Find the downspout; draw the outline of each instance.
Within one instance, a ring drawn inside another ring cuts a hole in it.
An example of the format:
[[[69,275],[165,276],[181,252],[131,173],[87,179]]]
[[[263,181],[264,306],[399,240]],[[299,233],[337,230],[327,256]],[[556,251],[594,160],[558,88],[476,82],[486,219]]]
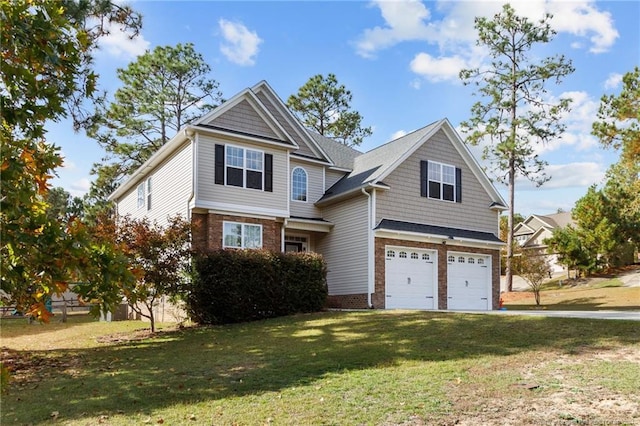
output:
[[[371,293],[371,289],[373,280],[374,270],[373,272],[372,253],[372,227],[371,223],[372,203],[372,199],[371,195],[364,189],[366,188],[361,188],[361,192],[368,198],[367,207],[368,205],[367,224],[367,244],[368,248],[367,253],[367,304],[368,308],[372,308]]]
[[[283,224],[281,228],[281,252],[284,252],[285,250],[285,229],[288,223],[288,219],[286,218],[284,218]]]
[[[195,198],[195,189],[197,182],[197,165],[196,144],[194,138],[194,131],[188,128],[184,130],[185,136],[189,139],[191,147],[192,155],[192,186],[190,195],[187,201],[187,220],[191,221],[191,208],[190,210],[191,203]],[[197,134],[196,137],[197,140]]]

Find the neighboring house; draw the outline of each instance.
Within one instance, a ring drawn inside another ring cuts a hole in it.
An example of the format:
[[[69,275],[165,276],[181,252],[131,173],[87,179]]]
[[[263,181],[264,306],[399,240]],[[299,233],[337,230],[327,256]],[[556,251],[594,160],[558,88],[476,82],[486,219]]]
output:
[[[443,119],[365,153],[360,152],[304,128],[265,81],[246,89],[182,130],[157,152],[110,196],[120,216],[145,217],[165,224],[169,215],[180,213],[194,223],[193,247],[199,250],[214,250],[224,248],[260,248],[283,251],[314,251],[322,254],[326,260],[330,307],[347,308],[471,309],[478,310],[497,309],[499,297],[499,251],[504,243],[498,239],[499,215],[506,205],[450,123]]]
[[[553,236],[554,229],[563,228],[574,223],[570,212],[561,212],[556,214],[546,215],[532,215],[528,217],[522,222],[518,223],[514,228],[514,239],[523,249],[530,250],[535,250],[545,254],[553,273],[561,272],[567,269],[564,266],[558,263],[557,254],[547,254],[547,246],[544,242],[544,240]]]

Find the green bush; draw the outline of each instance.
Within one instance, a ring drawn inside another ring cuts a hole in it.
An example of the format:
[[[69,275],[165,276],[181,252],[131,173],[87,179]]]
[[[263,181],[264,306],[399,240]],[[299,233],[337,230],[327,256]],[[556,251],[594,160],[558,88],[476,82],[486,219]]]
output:
[[[316,312],[323,308],[327,298],[326,267],[322,256],[312,253],[281,253],[262,250],[221,250],[197,255],[194,261],[194,273],[187,300],[187,308],[193,321],[202,324],[223,324],[250,321],[305,312]]]

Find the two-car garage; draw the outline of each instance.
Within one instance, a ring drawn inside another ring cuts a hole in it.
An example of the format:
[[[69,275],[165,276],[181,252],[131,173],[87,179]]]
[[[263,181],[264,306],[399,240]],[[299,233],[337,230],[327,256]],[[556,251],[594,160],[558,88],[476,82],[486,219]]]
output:
[[[400,246],[385,246],[385,309],[438,309],[439,294],[438,281],[438,251]],[[492,283],[491,274],[491,256],[479,253],[446,251],[446,288],[440,291],[446,292],[447,310],[490,310],[492,305],[491,294]]]

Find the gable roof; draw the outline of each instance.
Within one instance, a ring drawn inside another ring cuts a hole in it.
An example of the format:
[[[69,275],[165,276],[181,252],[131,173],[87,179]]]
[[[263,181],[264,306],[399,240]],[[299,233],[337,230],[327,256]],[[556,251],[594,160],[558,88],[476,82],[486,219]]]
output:
[[[315,132],[309,131],[309,134],[330,158],[333,164],[338,168],[349,170],[353,170],[355,158],[364,154],[361,152],[351,147]]]
[[[539,215],[533,214],[528,217],[522,222],[516,225],[514,229],[514,236],[518,233],[523,234],[531,234],[536,233],[539,229],[544,228],[551,230],[555,228],[563,228],[574,223],[570,212],[561,212],[549,215]],[[521,232],[521,228],[525,228],[524,232]]]
[[[350,173],[334,184],[317,203],[321,204],[326,203],[362,188],[373,186],[387,187],[383,180],[425,143],[440,130],[444,131],[453,145],[477,179],[493,201],[491,207],[500,210],[506,208],[506,203],[490,181],[455,130],[449,121],[445,118],[421,128],[369,151],[355,158],[353,169]]]
[[[216,120],[231,112],[234,108],[245,104],[252,108],[251,114],[260,117],[263,122],[273,133],[276,137],[264,133],[253,135],[272,139],[276,139],[298,149],[294,136],[290,134],[272,114],[269,110],[250,88],[247,88],[193,122],[191,126],[198,127],[205,127],[210,129],[228,131],[236,133],[249,134],[245,131],[241,131],[233,128],[222,128],[214,124]]]

